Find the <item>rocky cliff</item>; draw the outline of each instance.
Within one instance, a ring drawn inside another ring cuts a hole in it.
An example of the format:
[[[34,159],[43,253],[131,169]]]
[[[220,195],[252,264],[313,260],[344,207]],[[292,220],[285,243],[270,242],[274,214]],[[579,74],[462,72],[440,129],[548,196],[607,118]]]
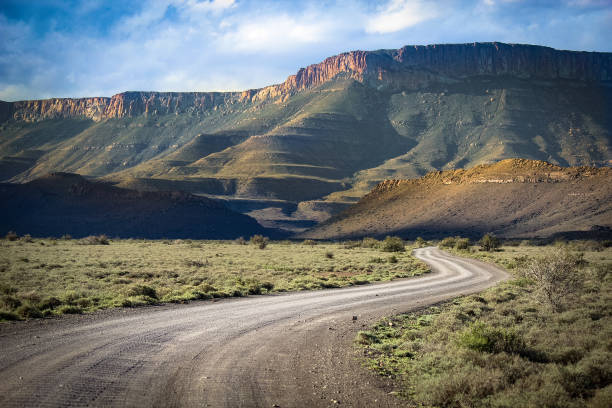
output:
[[[404,86],[418,88],[441,79],[460,78],[471,76],[510,76],[520,78],[531,78],[596,82],[612,81],[612,53],[562,51],[540,46],[497,43],[474,43],[419,46],[406,46],[398,50],[354,51],[333,56],[320,63],[303,68],[280,84],[242,92],[125,92],[109,97],[81,98],[77,99],[63,98],[0,103],[0,120],[36,121],[55,118],[83,117],[97,121],[109,118],[131,117],[146,114],[166,114],[195,113],[238,103],[260,102],[279,98],[284,99],[297,92],[320,85],[341,74],[359,81],[391,81],[400,75]]]

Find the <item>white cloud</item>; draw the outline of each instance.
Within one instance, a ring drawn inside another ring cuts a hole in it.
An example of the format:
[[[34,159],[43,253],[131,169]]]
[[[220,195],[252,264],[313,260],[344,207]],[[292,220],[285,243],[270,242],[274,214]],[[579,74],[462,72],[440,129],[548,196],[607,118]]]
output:
[[[329,38],[334,28],[330,21],[321,18],[307,17],[294,17],[284,14],[279,15],[271,15],[258,18],[241,20],[234,25],[224,20],[224,25],[227,29],[226,33],[220,38],[218,47],[228,51],[232,50],[250,53],[255,52],[276,53],[286,51],[304,45],[322,42]]]
[[[385,34],[399,31],[435,17],[439,14],[431,1],[429,3],[416,0],[390,0],[387,5],[379,9],[378,13],[370,18],[366,23],[366,32],[371,33]]]

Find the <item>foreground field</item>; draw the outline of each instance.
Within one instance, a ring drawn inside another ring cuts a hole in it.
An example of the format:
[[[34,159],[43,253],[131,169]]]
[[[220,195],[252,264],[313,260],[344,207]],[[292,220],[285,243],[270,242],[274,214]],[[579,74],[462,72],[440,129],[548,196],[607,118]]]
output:
[[[369,330],[360,332],[356,341],[363,350],[366,365],[386,377],[394,378],[401,397],[419,406],[469,407],[608,407],[612,398],[612,291],[612,250],[593,243],[576,242],[546,247],[522,246],[504,247],[498,252],[454,251],[459,254],[496,262],[513,273],[514,278],[480,294],[459,298],[451,302],[416,313],[399,315],[382,320]],[[575,260],[574,283],[554,305],[548,300],[543,285],[524,276],[534,260],[547,254]]]
[[[99,244],[96,240],[59,240],[22,238],[14,241],[0,240],[0,318],[7,320],[45,316],[54,314],[87,312],[106,308],[238,296],[253,294],[341,287],[419,275],[429,271],[427,266],[410,255],[410,247],[404,252],[386,252],[381,249],[382,243],[373,240],[341,244],[292,243],[288,241],[268,243],[263,250],[256,244],[240,241],[165,241],[111,240],[108,245]]]

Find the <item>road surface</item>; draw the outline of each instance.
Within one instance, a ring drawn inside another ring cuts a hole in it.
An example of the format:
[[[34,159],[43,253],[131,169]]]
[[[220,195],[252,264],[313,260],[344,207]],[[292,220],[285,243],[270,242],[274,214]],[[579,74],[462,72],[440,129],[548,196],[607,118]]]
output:
[[[382,317],[415,309],[463,294],[477,292],[507,278],[507,274],[495,266],[471,259],[458,258],[432,247],[415,250],[415,255],[431,265],[433,272],[422,277],[350,288],[201,302],[134,309],[119,309],[88,315],[0,324],[0,406],[51,407],[63,406],[214,407],[323,407],[339,405],[353,407],[395,407],[403,404],[390,394],[393,385],[362,367],[353,343],[356,334]]]

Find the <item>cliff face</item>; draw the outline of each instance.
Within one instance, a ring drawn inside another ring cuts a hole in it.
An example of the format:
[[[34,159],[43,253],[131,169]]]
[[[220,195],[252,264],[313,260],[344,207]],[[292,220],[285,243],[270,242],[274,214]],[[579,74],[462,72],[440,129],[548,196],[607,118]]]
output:
[[[262,101],[279,98],[284,99],[297,92],[320,85],[341,74],[359,81],[375,81],[396,80],[400,77],[404,86],[418,88],[443,76],[459,78],[486,75],[555,80],[559,79],[591,82],[612,81],[612,53],[560,51],[547,47],[497,43],[461,44],[417,46],[407,46],[397,50],[365,51],[356,51],[340,54],[326,59],[322,62],[301,69],[282,83],[255,90],[240,92],[125,92],[113,96],[75,99],[59,98],[8,103],[0,102],[0,120],[36,121],[54,118],[82,117],[97,121],[109,118],[131,117],[145,114],[176,114],[188,112],[202,112],[218,106]]]

